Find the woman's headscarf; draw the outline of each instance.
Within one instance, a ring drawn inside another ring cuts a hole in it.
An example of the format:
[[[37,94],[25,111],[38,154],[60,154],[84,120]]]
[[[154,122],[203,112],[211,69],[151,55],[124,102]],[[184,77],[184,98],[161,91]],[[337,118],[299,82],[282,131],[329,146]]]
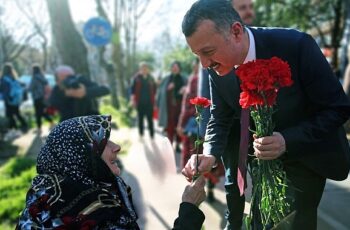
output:
[[[33,179],[32,186],[27,195],[26,206],[19,221],[17,228],[22,229],[40,228],[44,227],[54,229],[101,229],[138,229],[136,222],[137,217],[132,204],[130,191],[121,178],[113,175],[101,157],[110,135],[111,129],[111,117],[102,115],[91,115],[93,116],[77,117],[62,122],[50,133],[38,156],[37,163],[38,176]]]
[[[111,116],[88,116],[71,119],[62,122],[51,132],[46,141],[38,156],[37,167],[38,174],[56,174],[64,176],[67,176],[73,180],[81,182],[85,184],[93,184],[97,182],[93,177],[92,164],[97,162],[92,162],[92,159],[99,159],[100,163],[106,166],[100,157],[109,138],[111,129]]]

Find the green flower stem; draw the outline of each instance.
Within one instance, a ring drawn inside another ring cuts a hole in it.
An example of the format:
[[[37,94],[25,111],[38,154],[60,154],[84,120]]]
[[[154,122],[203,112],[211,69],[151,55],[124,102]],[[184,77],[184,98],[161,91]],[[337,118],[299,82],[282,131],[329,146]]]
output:
[[[195,144],[196,154],[196,172],[192,179],[192,181],[195,181],[200,175],[198,168],[199,166],[199,150],[200,144],[203,142],[200,140],[199,133],[199,126],[202,119],[202,117],[201,113],[202,109],[201,106],[195,105],[196,113],[196,115],[197,131]]]
[[[256,158],[252,163],[252,168],[251,172],[253,187],[251,202],[252,206],[251,210],[245,222],[247,229],[251,229],[251,220],[255,218],[253,214],[252,210],[258,208],[260,213],[260,218],[264,229],[269,226],[279,223],[289,212],[289,205],[286,200],[286,174],[283,168],[282,162],[278,159],[272,160],[260,160]],[[274,126],[272,119],[272,115],[274,111],[272,107],[264,105],[259,105],[251,109],[251,115],[255,124],[257,137],[271,136],[273,134]]]

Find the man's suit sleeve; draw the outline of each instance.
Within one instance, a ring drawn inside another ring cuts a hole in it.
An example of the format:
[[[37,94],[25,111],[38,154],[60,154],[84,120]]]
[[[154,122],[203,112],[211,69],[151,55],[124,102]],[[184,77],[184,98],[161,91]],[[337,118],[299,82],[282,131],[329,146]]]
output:
[[[206,140],[203,145],[204,146],[203,153],[215,156],[217,161],[220,159],[226,147],[228,136],[234,119],[236,114],[233,108],[228,105],[221,95],[219,91],[224,91],[228,89],[218,88],[214,82],[212,78],[219,77],[210,72],[209,80],[210,78],[210,90],[212,102],[210,109],[211,116],[208,123],[206,131]],[[227,77],[234,77],[232,76],[224,76]],[[226,87],[230,87],[228,84]]]
[[[330,66],[320,50],[318,46],[311,36],[305,34],[300,44],[299,61],[297,69],[297,73],[300,79],[302,91],[304,94],[304,100],[308,100],[310,105],[314,110],[313,115],[296,126],[291,127],[281,131],[282,134],[286,142],[287,151],[296,152],[300,152],[305,144],[314,144],[321,141],[326,138],[330,131],[336,130],[338,128],[350,117],[350,108],[349,101],[343,90],[342,86],[334,75]]]
[[[200,230],[202,226],[205,219],[205,217],[203,213],[198,207],[193,204],[185,202],[184,202],[180,204],[180,206],[178,216],[174,223],[174,225],[173,230]]]

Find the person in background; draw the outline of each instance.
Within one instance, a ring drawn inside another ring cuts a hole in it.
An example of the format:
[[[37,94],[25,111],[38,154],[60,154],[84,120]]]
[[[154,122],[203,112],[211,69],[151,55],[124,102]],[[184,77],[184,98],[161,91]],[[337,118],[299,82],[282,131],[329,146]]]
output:
[[[24,90],[22,84],[18,81],[16,72],[11,63],[6,63],[3,68],[1,75],[0,86],[0,91],[3,96],[5,104],[5,111],[6,117],[9,122],[9,128],[14,130],[18,128],[15,118],[20,122],[20,127],[22,131],[26,132],[28,128],[27,122],[21,114],[20,109],[20,104],[22,103]]]
[[[232,6],[236,11],[239,15],[243,23],[244,24],[248,26],[252,26],[255,19],[255,13],[253,0],[232,0],[231,2]]]
[[[183,18],[182,30],[191,49],[199,58],[204,68],[208,68],[210,73],[212,105],[210,110],[211,117],[207,126],[203,155],[199,157],[199,172],[209,171],[221,159],[224,163],[226,171],[226,181],[225,185],[227,201],[229,212],[227,229],[241,228],[243,215],[239,218],[233,218],[234,213],[243,213],[245,198],[241,197],[240,202],[232,202],[240,193],[237,181],[240,135],[241,127],[240,123],[241,109],[239,105],[239,80],[230,76],[237,66],[256,59],[267,59],[277,56],[289,64],[292,75],[293,85],[280,90],[277,97],[278,109],[274,114],[275,131],[273,135],[254,139],[248,152],[260,160],[266,160],[281,159],[287,176],[288,186],[288,196],[291,200],[291,210],[295,213],[294,220],[290,223],[292,229],[317,229],[317,209],[324,190],[326,179],[343,180],[348,177],[350,166],[350,151],[348,142],[342,125],[350,117],[350,102],[317,44],[310,35],[291,29],[267,28],[254,28],[244,26],[238,14],[227,1],[197,0]],[[190,180],[196,172],[196,158],[192,156],[182,173]],[[267,227],[254,223],[254,227]]]
[[[133,78],[131,88],[131,99],[133,107],[137,110],[138,120],[138,129],[140,137],[143,137],[144,131],[144,119],[146,116],[150,136],[153,140],[154,134],[153,113],[155,104],[154,102],[155,98],[156,86],[155,82],[153,78],[149,72],[149,67],[147,63],[141,62],[139,65],[139,70],[137,74]]]
[[[75,75],[74,70],[69,66],[64,65],[56,68],[55,72],[56,84],[53,88],[49,100],[49,104],[57,109],[60,115],[60,121],[62,121],[73,117],[87,115],[99,114],[97,98],[103,96],[108,95],[110,91],[108,87],[106,86],[99,85],[94,82],[83,76],[79,76]]]
[[[245,25],[252,26],[255,16],[254,4],[252,0],[232,0],[231,2],[232,6],[237,12]],[[198,96],[210,98],[210,90],[209,73],[207,69],[201,68],[199,76],[198,92]],[[219,181],[220,177],[224,175],[224,170],[223,166],[221,162],[219,162],[218,167],[212,168],[212,176],[213,174],[212,180],[208,180],[208,201],[214,201],[215,199],[214,195],[213,190],[215,186],[215,182]],[[202,120],[200,124],[200,135],[205,139],[206,127],[209,121],[210,113],[210,108],[204,108],[202,111]],[[234,72],[232,77],[235,77]],[[241,198],[237,197],[238,201]],[[216,177],[213,175],[217,175]]]
[[[343,88],[345,92],[349,99],[350,101],[350,44],[348,45],[347,54],[349,62],[346,67],[345,72],[343,78]],[[344,126],[346,130],[347,133],[350,133],[350,119],[348,119]]]
[[[132,200],[132,190],[125,183],[120,176],[120,169],[116,163],[118,152],[122,149],[119,145],[109,140],[111,129],[111,116],[101,115],[86,116],[71,118],[60,123],[51,131],[37,158],[37,175],[33,178],[31,186],[27,193],[25,207],[19,218],[16,229],[125,229],[138,230],[137,215]],[[179,209],[179,216],[174,223],[174,229],[179,230],[189,229],[200,230],[205,217],[197,206],[204,200],[205,194],[203,176],[186,186]]]
[[[37,127],[39,133],[41,132],[42,122],[42,117],[46,119],[46,120],[50,122],[50,127],[54,126],[53,125],[53,122],[51,116],[46,113],[46,105],[47,103],[45,99],[46,95],[49,90],[49,87],[48,82],[43,73],[39,65],[33,65],[32,70],[32,77],[28,88],[31,93],[34,103],[35,114]]]
[[[175,148],[176,152],[180,152],[180,148],[179,146],[180,142],[180,138],[177,134],[176,130],[181,109],[181,104],[183,96],[183,92],[186,84],[186,80],[181,74],[181,67],[179,61],[174,61],[171,65],[171,74],[165,77],[162,81],[157,92],[157,106],[159,109],[159,116],[158,120],[159,122],[159,126],[164,127],[168,138],[172,144],[176,140],[176,146]]]

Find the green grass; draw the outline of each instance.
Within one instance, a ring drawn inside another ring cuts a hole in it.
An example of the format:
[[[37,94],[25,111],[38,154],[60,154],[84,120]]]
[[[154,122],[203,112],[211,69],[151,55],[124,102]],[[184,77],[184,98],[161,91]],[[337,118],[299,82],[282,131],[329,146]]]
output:
[[[31,158],[21,157],[15,157],[8,160],[6,164],[0,168],[0,174],[1,174],[0,178],[7,177],[15,177],[21,174],[22,172],[27,170],[34,166],[36,162],[35,160]]]
[[[0,193],[1,197],[0,204],[0,224],[1,229],[12,229],[25,205],[25,200],[26,194],[31,184],[32,178],[36,175],[35,162],[34,160],[26,157],[14,157],[7,161],[0,169]]]
[[[5,220],[1,222],[0,225],[0,229],[5,230],[11,230],[15,229],[16,224],[15,226],[15,224]]]

